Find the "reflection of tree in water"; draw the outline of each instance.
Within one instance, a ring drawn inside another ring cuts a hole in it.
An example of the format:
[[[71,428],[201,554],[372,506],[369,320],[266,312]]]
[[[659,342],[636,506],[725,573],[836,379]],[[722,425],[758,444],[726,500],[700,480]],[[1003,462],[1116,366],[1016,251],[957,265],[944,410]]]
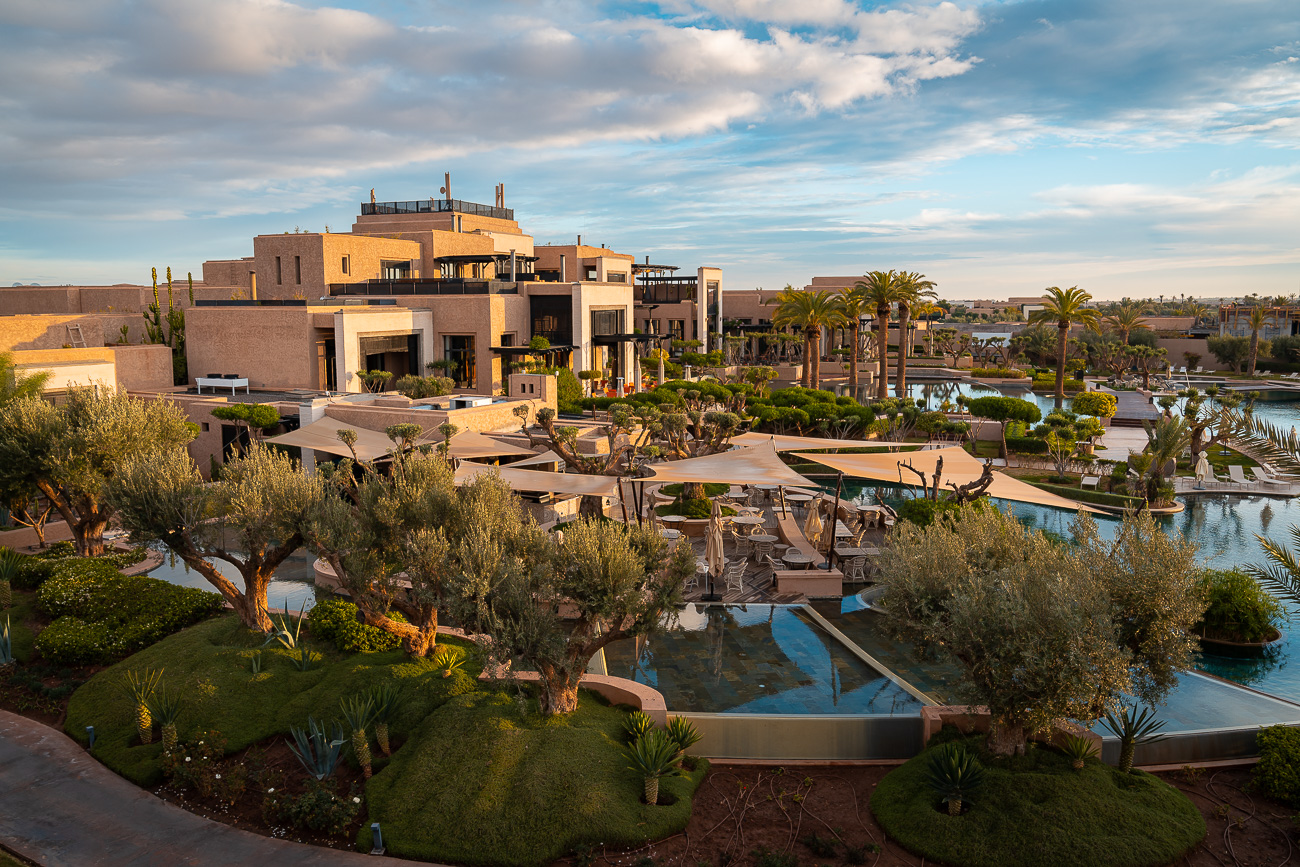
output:
[[[1287,666],[1288,658],[1279,645],[1266,648],[1261,654],[1245,657],[1228,657],[1201,653],[1196,668],[1207,673],[1248,686],[1259,684],[1271,673],[1284,670]]]

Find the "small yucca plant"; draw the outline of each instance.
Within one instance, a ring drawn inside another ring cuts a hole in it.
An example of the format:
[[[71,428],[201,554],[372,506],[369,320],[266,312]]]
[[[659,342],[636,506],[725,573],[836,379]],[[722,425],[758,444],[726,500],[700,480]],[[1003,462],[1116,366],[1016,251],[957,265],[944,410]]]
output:
[[[680,752],[684,753],[691,747],[700,741],[702,737],[694,725],[686,718],[678,716],[670,719],[665,730],[676,744]]]
[[[461,648],[449,645],[439,645],[436,650],[431,660],[437,670],[441,672],[444,678],[448,677],[463,666],[465,662],[465,652]]]
[[[367,730],[373,717],[374,707],[371,698],[363,693],[341,701],[341,707],[345,722],[352,732],[351,741],[354,752],[366,779],[372,777],[372,757],[369,747]]]
[[[375,686],[370,692],[369,696],[373,706],[373,715],[376,740],[385,757],[391,755],[388,724],[396,710],[400,700],[400,694],[395,684],[390,681]]]
[[[1120,739],[1122,749],[1117,769],[1124,773],[1129,773],[1132,768],[1136,746],[1140,743],[1153,743],[1163,740],[1166,736],[1159,733],[1166,723],[1157,719],[1153,708],[1145,708],[1139,713],[1136,707],[1125,706],[1117,717],[1108,710],[1105,716],[1105,726]]]
[[[659,785],[661,777],[680,775],[677,765],[680,754],[675,741],[663,730],[652,730],[635,741],[624,751],[632,763],[629,768],[640,774],[643,780],[645,802],[649,805],[656,805],[658,801]]]
[[[969,753],[959,745],[949,744],[931,751],[928,761],[926,782],[947,806],[949,816],[960,816],[964,802],[969,803],[985,783],[985,773],[975,756]]]
[[[309,716],[306,729],[291,727],[291,735],[293,739],[288,745],[310,776],[317,781],[322,781],[332,775],[341,758],[341,749],[346,740],[343,728],[338,722],[331,722],[329,730]]]
[[[10,617],[6,615],[4,626],[2,631],[0,631],[0,668],[5,668],[12,665],[15,661],[13,656],[10,623]]]
[[[160,727],[162,745],[165,751],[170,752],[176,748],[178,741],[177,721],[182,707],[183,701],[179,693],[173,693],[164,689],[160,689],[146,702],[153,722],[157,722]]]
[[[153,719],[149,704],[161,682],[163,670],[146,669],[142,672],[128,671],[121,685],[123,691],[133,703],[135,708],[135,719],[137,730],[141,744],[151,744]]]
[[[635,743],[654,729],[654,722],[648,715],[641,711],[632,711],[624,721],[623,726],[630,743]]]
[[[1089,739],[1081,735],[1071,734],[1066,736],[1060,748],[1063,754],[1071,760],[1071,765],[1074,770],[1082,770],[1087,759],[1097,757],[1098,753],[1096,745]]]

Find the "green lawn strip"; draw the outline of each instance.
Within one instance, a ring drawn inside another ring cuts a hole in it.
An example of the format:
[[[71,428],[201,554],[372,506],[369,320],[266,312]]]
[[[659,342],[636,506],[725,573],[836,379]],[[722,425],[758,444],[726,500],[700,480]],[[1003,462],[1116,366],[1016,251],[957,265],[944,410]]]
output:
[[[691,797],[708,767],[703,759],[689,776],[663,779],[660,800],[675,798],[675,804],[650,807],[641,802],[642,782],[622,752],[624,711],[604,705],[598,697],[583,691],[578,711],[566,717],[542,721],[532,700],[523,714],[513,693],[485,692],[453,697],[420,724],[410,740],[366,788],[370,820],[381,822],[385,844],[390,855],[473,865],[546,865],[579,845],[631,846],[677,833],[685,827],[690,815]],[[371,846],[370,829],[365,826],[359,835],[359,848],[366,852]]]
[[[65,728],[70,735],[85,744],[87,725],[95,725],[97,739],[93,755],[114,771],[142,786],[155,785],[161,778],[161,747],[157,739],[149,746],[136,743],[132,705],[119,688],[127,670],[163,669],[163,685],[183,695],[185,703],[178,725],[182,739],[200,729],[220,731],[232,753],[272,735],[288,733],[290,726],[303,727],[309,714],[320,720],[340,718],[339,701],[390,678],[403,683],[401,706],[390,726],[394,739],[403,740],[415,725],[452,694],[476,689],[478,669],[471,665],[444,679],[427,660],[410,660],[400,651],[342,654],[321,643],[308,644],[320,656],[309,671],[297,671],[288,651],[277,646],[264,648],[262,671],[253,675],[249,658],[265,640],[244,628],[233,614],[205,622],[175,634],[101,672],[77,690],[70,700]]]
[[[1171,864],[1203,839],[1207,828],[1197,808],[1181,792],[1155,777],[1144,773],[1122,774],[1092,758],[1083,771],[1073,771],[1065,757],[1041,746],[1015,759],[994,759],[981,752],[988,779],[965,815],[949,817],[925,782],[928,753],[923,753],[884,777],[871,797],[871,810],[884,831],[912,853],[957,867],[1035,867],[1046,863],[1062,867],[1132,867]],[[967,750],[980,750],[982,736],[965,740]]]
[[[1085,503],[1123,508],[1140,508],[1145,504],[1141,498],[1098,491],[1031,481],[1030,484],[1040,489],[1066,498]]]

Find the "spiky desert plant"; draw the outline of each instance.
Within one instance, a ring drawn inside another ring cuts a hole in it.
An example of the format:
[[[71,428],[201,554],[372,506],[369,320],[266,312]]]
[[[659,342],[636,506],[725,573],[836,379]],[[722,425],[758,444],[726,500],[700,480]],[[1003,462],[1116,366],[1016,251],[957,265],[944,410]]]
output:
[[[149,704],[161,682],[163,670],[146,669],[142,671],[128,671],[120,687],[135,705],[135,718],[137,730],[141,744],[151,744],[153,719]]]
[[[675,742],[665,730],[652,730],[635,741],[626,749],[625,753],[632,763],[629,768],[640,774],[643,780],[645,803],[653,806],[658,803],[659,782],[662,777],[680,775],[681,771],[676,767],[681,754]]]
[[[0,546],[0,608],[8,608],[11,603],[11,582],[17,575],[25,558],[23,555],[6,547]]]
[[[927,785],[940,797],[941,803],[946,803],[949,816],[960,816],[964,802],[969,803],[985,783],[985,772],[975,756],[957,744],[948,744],[932,751],[928,760],[926,778]]]
[[[300,635],[304,619],[306,600],[303,601],[297,620],[292,629],[289,629],[287,599],[285,599],[286,611],[279,616],[278,622],[273,619],[274,628],[265,641],[263,647],[267,646],[273,642],[277,642],[287,649],[292,650],[298,648],[300,641]]]
[[[395,684],[390,681],[376,686],[371,690],[369,696],[373,706],[373,716],[376,740],[385,757],[391,755],[388,724],[395,712],[400,701],[400,694]]]
[[[628,739],[629,743],[633,743],[640,739],[654,729],[654,722],[647,714],[638,710],[630,713],[623,721],[623,727]]]
[[[372,775],[372,758],[369,746],[367,732],[374,714],[374,705],[369,695],[362,694],[341,700],[341,708],[345,722],[352,732],[351,741],[354,753],[362,769],[364,777],[368,780]]]
[[[161,735],[161,742],[165,752],[170,752],[176,748],[178,741],[177,721],[183,704],[183,700],[180,694],[164,689],[159,689],[147,702],[148,709],[153,721],[159,723]]]
[[[14,658],[12,652],[12,646],[10,624],[10,619],[7,614],[2,632],[0,630],[0,669],[6,668],[14,663]]]
[[[666,730],[669,736],[676,744],[680,752],[684,753],[692,746],[699,742],[702,737],[694,725],[684,717],[677,716],[670,719],[667,724]]]
[[[432,662],[435,668],[441,672],[443,677],[448,677],[455,671],[460,669],[465,664],[465,653],[463,649],[449,645],[440,645],[436,650],[432,658]]]
[[[1096,745],[1086,736],[1072,734],[1066,736],[1060,748],[1063,754],[1071,760],[1071,766],[1075,771],[1084,769],[1087,759],[1097,757],[1098,753]]]
[[[1157,719],[1153,707],[1144,707],[1139,714],[1136,706],[1126,707],[1122,708],[1118,717],[1109,711],[1105,714],[1105,726],[1121,740],[1121,753],[1117,768],[1124,773],[1129,773],[1133,766],[1135,747],[1141,743],[1153,743],[1163,740],[1166,736],[1159,733],[1166,723]]]
[[[291,735],[293,739],[288,745],[310,776],[319,782],[331,776],[336,768],[341,758],[341,750],[345,740],[345,735],[342,725],[337,722],[331,722],[328,732],[323,724],[318,723],[309,716],[306,730],[291,726]]]

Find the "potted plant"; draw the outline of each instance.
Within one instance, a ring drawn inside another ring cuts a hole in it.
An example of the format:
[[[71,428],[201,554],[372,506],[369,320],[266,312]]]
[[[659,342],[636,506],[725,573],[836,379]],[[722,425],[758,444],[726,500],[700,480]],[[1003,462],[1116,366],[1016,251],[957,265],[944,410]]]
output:
[[[1201,642],[1209,652],[1227,655],[1253,654],[1281,639],[1278,627],[1286,620],[1285,610],[1276,598],[1263,589],[1254,578],[1239,569],[1224,570],[1206,570],[1202,577],[1202,589],[1208,604],[1197,629]]]

